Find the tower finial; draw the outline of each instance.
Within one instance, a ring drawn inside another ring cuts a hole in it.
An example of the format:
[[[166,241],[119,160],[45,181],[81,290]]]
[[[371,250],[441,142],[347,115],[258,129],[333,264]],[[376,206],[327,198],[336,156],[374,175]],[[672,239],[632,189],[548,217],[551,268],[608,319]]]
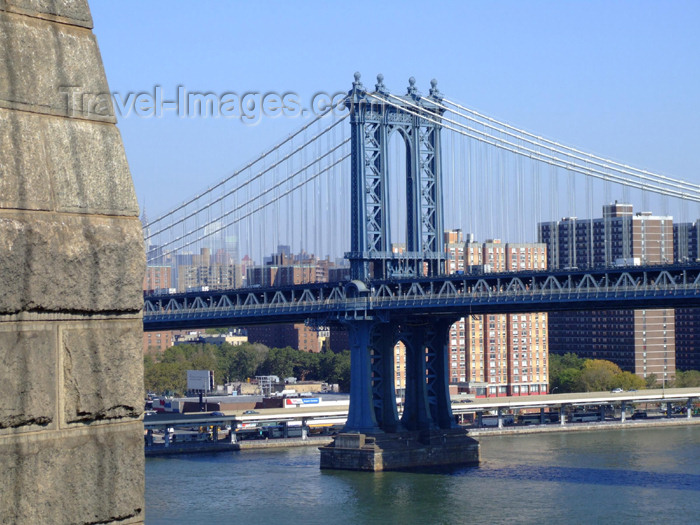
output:
[[[386,87],[383,82],[384,78],[383,74],[379,73],[377,76],[377,83],[375,87],[376,92],[383,94],[387,94],[388,92],[387,88]]]
[[[363,86],[361,81],[360,80],[361,76],[360,72],[355,71],[354,75],[353,90],[360,91],[364,91],[364,86]]]
[[[437,87],[437,80],[433,78],[430,83],[431,83],[431,87],[429,91],[430,96],[435,99],[442,102],[443,96],[442,94]]]
[[[411,96],[415,98],[420,96],[416,87],[415,86],[416,81],[414,77],[412,75],[409,79],[409,85],[407,91],[407,95]]]

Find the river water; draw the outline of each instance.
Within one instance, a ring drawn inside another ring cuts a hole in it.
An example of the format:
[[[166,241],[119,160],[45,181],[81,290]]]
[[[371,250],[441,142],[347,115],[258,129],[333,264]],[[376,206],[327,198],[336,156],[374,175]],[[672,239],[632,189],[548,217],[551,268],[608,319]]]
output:
[[[146,524],[214,523],[274,524],[388,524],[535,523],[700,524],[700,426],[480,437],[482,465],[443,473],[366,473],[319,470],[319,451],[313,447],[150,458],[146,461]]]

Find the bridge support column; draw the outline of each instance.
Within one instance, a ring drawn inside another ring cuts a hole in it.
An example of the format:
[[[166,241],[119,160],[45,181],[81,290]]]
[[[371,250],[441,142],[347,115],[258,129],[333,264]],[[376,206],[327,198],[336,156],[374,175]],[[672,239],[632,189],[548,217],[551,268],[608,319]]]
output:
[[[497,410],[498,428],[501,429],[503,428],[503,410],[500,406]]]
[[[406,391],[403,415],[401,421],[404,427],[410,430],[428,430],[436,427],[432,420],[428,398],[425,341],[425,326],[415,326],[410,329],[410,334],[405,338],[406,352]]]
[[[545,418],[545,409],[546,408],[542,407],[540,409],[540,424],[543,425],[546,423]]]
[[[671,418],[672,416],[672,404],[671,402],[667,402],[666,405],[666,416],[667,418]]]
[[[349,410],[344,432],[355,433],[377,433],[381,432],[376,419],[373,404],[372,371],[369,343],[374,321],[358,320],[346,322],[349,332],[349,341],[351,349],[351,381]]]
[[[621,404],[621,421],[623,424],[626,420],[626,409],[627,407],[626,402],[623,401]]]
[[[688,419],[692,418],[693,406],[693,400],[694,399],[690,398],[687,400],[686,409],[686,415]]]
[[[565,406],[563,403],[560,407],[560,425],[564,426],[566,423],[566,415]]]
[[[379,427],[385,432],[397,432],[405,430],[399,420],[396,402],[395,375],[395,326],[388,324],[376,324],[369,341],[374,355],[373,370],[373,400],[376,419]]]
[[[451,408],[451,400],[449,390],[449,381],[448,360],[449,348],[448,344],[450,327],[454,323],[450,320],[436,322],[432,331],[432,337],[429,345],[433,350],[429,355],[427,366],[428,370],[428,385],[430,406],[433,422],[441,429],[457,428]]]

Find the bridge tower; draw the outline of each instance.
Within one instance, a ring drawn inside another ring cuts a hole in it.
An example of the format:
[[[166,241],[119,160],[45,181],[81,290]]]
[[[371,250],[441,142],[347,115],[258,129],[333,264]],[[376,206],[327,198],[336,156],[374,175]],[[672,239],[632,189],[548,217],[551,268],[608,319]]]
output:
[[[411,77],[406,95],[402,97],[391,95],[383,83],[383,75],[378,75],[374,93],[367,92],[361,82],[359,73],[355,73],[355,80],[346,100],[346,107],[350,110],[351,133],[351,199],[352,203],[351,232],[351,251],[345,254],[350,263],[352,279],[366,281],[370,278],[413,277],[427,274],[431,276],[442,273],[444,266],[443,220],[440,147],[440,120],[444,111],[441,104],[442,96],[437,88],[437,80],[432,80],[428,97],[423,98],[415,86],[415,79]],[[406,145],[406,252],[399,255],[392,253],[390,244],[389,159],[389,142],[393,133],[398,133]]]
[[[333,444],[321,449],[321,467],[376,470],[459,463],[478,463],[478,444],[457,428],[451,410],[448,382],[448,342],[450,326],[457,320],[454,316],[442,317],[377,311],[372,308],[373,283],[378,279],[416,279],[435,276],[444,272],[444,256],[440,145],[442,98],[434,79],[428,97],[421,97],[411,77],[406,95],[402,97],[390,95],[383,83],[383,75],[378,75],[374,93],[367,92],[360,81],[360,74],[355,72],[355,81],[346,101],[351,121],[352,251],[345,255],[350,260],[352,281],[346,285],[346,297],[366,306],[339,320],[348,328],[351,351],[351,385],[349,413],[344,432]],[[388,149],[390,137],[397,132],[406,148],[406,179],[406,253],[394,254],[390,248],[389,156]],[[406,348],[406,395],[401,418],[397,407],[394,381],[395,361],[395,344],[401,340]],[[365,447],[367,435],[374,445]]]

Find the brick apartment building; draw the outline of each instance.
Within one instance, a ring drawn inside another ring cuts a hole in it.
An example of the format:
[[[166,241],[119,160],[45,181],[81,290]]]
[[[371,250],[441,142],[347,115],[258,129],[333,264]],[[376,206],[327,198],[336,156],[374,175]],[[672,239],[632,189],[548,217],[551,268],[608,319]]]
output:
[[[573,352],[584,358],[611,360],[622,368],[643,377],[654,374],[659,378],[671,379],[675,375],[676,361],[675,313],[673,309],[594,312],[551,312],[549,318],[549,350],[558,354]],[[548,264],[549,268],[573,268],[584,269],[597,267],[648,264],[669,264],[674,262],[674,230],[672,216],[656,216],[649,212],[634,213],[632,204],[616,203],[603,206],[603,217],[589,219],[565,218],[559,221],[543,222],[538,225],[539,240],[547,246]]]
[[[526,314],[500,314],[478,315],[463,318],[451,326],[449,344],[449,372],[450,382],[459,384],[461,390],[481,396],[534,395],[548,393],[548,346],[547,313],[531,313]],[[502,243],[498,240],[492,240],[482,243],[477,242],[469,235],[463,240],[461,230],[445,232],[446,273],[470,271],[496,272],[546,268],[546,246],[535,243]]]

